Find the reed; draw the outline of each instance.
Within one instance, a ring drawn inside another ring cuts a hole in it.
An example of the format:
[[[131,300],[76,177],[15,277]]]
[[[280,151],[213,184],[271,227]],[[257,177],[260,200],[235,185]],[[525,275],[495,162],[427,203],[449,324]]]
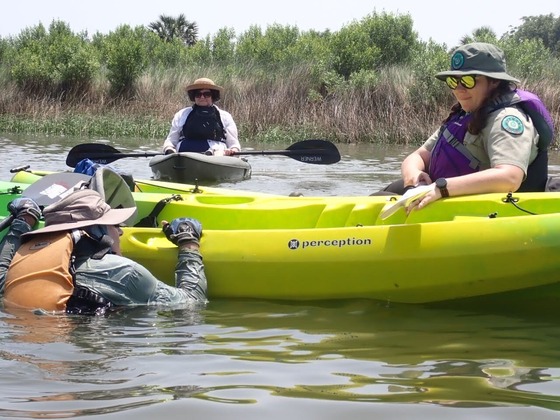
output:
[[[154,68],[144,73],[136,83],[134,95],[127,99],[112,97],[106,80],[101,75],[92,83],[86,93],[57,97],[25,95],[0,74],[0,132],[90,137],[164,139],[174,113],[188,104],[184,87],[198,77],[210,77],[224,87],[224,96],[218,104],[232,114],[239,128],[241,141],[291,142],[307,138],[324,138],[334,142],[349,143],[365,142],[380,143],[419,144],[433,132],[447,113],[453,99],[443,84],[434,92],[423,95],[413,72],[404,67],[392,67],[381,69],[369,75],[371,80],[366,84],[348,80],[329,85],[323,75],[317,76],[312,66],[306,65],[272,71],[248,64],[233,69],[229,66],[174,68],[166,69]],[[557,128],[560,124],[560,86],[556,84],[539,81],[522,86],[540,95],[553,114]]]

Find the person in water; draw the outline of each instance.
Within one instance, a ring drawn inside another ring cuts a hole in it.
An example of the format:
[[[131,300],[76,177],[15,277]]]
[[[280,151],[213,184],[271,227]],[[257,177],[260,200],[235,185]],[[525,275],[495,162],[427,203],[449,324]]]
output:
[[[242,150],[238,139],[238,130],[231,114],[215,105],[220,99],[223,88],[215,84],[213,80],[206,78],[200,78],[186,87],[188,97],[193,105],[182,109],[176,113],[172,121],[169,133],[163,145],[164,154],[180,152],[195,152],[230,156]]]
[[[391,184],[383,190],[401,195],[409,189],[424,185],[432,186],[426,194],[413,201],[407,210],[419,209],[443,197],[482,193],[525,191],[544,191],[548,175],[547,148],[552,139],[552,121],[546,107],[534,94],[516,88],[520,81],[507,73],[504,52],[495,45],[477,42],[460,46],[452,52],[450,69],[436,74],[437,78],[445,82],[457,101],[446,120],[422,145],[403,160],[401,167],[402,179]],[[542,127],[540,134],[536,126]]]
[[[170,286],[154,277],[146,268],[120,254],[120,225],[135,216],[137,207],[121,208],[112,208],[103,200],[98,192],[91,189],[80,189],[44,209],[45,228],[32,230],[41,216],[41,209],[32,198],[18,198],[9,203],[8,208],[14,219],[7,233],[0,244],[0,293],[5,308],[30,309],[81,314],[103,314],[108,308],[141,305],[170,305],[207,302],[207,283],[199,243],[202,233],[202,227],[196,219],[178,218],[169,223],[162,222],[163,231],[168,239],[178,247],[178,259],[175,271],[175,287]]]

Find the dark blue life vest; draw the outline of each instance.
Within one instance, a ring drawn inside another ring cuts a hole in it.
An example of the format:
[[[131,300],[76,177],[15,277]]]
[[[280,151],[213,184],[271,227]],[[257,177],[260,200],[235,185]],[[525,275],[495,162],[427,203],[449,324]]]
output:
[[[193,105],[191,112],[188,115],[182,130],[183,138],[178,152],[205,152],[209,147],[207,140],[212,140],[225,142],[225,131],[218,109],[214,106],[205,107]]]
[[[547,150],[553,139],[554,129],[552,117],[538,96],[530,92],[517,89],[513,93],[498,98],[487,107],[489,113],[504,107],[515,105],[520,107],[531,119],[539,135],[538,152],[537,158],[529,165],[526,178],[518,191],[543,191],[548,175],[548,165]],[[438,139],[432,151],[429,168],[429,175],[432,180],[442,177],[454,177],[469,174],[480,170],[480,162],[471,153],[463,143],[467,132],[468,125],[472,118],[472,114],[466,114],[463,110],[454,115],[441,127]]]

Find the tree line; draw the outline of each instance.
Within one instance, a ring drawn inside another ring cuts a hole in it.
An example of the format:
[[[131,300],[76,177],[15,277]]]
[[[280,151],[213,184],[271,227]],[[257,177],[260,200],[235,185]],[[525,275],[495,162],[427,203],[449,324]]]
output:
[[[64,109],[85,110],[95,104],[123,107],[123,104],[142,103],[143,113],[159,116],[169,112],[168,106],[159,115],[157,99],[151,106],[142,96],[146,83],[174,97],[174,106],[184,99],[184,79],[193,80],[198,77],[212,77],[227,88],[224,100],[231,104],[244,101],[243,91],[258,91],[263,102],[275,103],[275,88],[283,88],[286,81],[292,79],[293,93],[298,95],[298,123],[306,122],[301,112],[327,105],[329,110],[323,117],[334,108],[333,103],[347,101],[349,95],[357,95],[369,111],[374,110],[376,117],[387,117],[383,108],[396,109],[401,102],[407,102],[408,111],[424,113],[426,108],[438,108],[449,103],[448,91],[432,75],[449,67],[449,51],[455,47],[418,39],[411,15],[374,12],[335,31],[300,31],[296,26],[270,25],[265,30],[255,24],[239,35],[232,28],[221,28],[214,34],[199,39],[197,25],[182,14],[177,17],[161,15],[159,19],[144,26],[121,25],[108,34],[73,33],[68,23],[56,19],[47,28],[41,24],[24,29],[16,36],[0,39],[0,84],[5,92],[0,94],[0,115],[18,113],[13,104],[32,98]],[[522,24],[499,36],[491,28],[482,27],[463,37],[461,43],[480,41],[495,43],[504,50],[508,63],[508,71],[538,91],[553,112],[558,112],[558,88],[550,89],[544,81],[552,81],[556,87],[560,78],[560,18],[551,14],[523,18]],[[250,115],[241,122],[254,135],[260,124]],[[240,110],[239,115],[250,114],[251,110]],[[274,127],[282,121],[269,121]],[[365,112],[359,118],[369,118]]]

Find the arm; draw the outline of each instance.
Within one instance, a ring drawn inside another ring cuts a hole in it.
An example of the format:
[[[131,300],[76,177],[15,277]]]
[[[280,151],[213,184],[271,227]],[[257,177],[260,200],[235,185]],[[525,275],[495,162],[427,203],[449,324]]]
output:
[[[405,158],[401,165],[401,174],[405,187],[412,186],[416,186],[424,184],[430,184],[432,181],[428,174],[428,172],[431,156],[431,152],[436,143],[441,129],[438,129],[426,140],[424,144]]]
[[[182,129],[188,115],[192,109],[192,107],[188,107],[181,110],[177,112],[172,120],[170,129],[167,137],[163,145],[163,154],[176,153],[177,151],[177,146],[182,136]]]
[[[517,190],[521,184],[525,173],[518,167],[511,165],[499,165],[499,166],[470,174],[447,179],[447,188],[451,197],[465,195],[502,192],[505,193]],[[433,184],[433,190],[428,193],[417,205],[419,210],[428,204],[441,198],[440,190]]]
[[[202,257],[197,247],[194,249],[188,246],[181,246],[179,249],[178,260],[175,271],[175,275],[176,287],[185,292],[189,298],[201,302],[207,302],[207,281]]]
[[[241,147],[238,138],[238,130],[236,125],[231,114],[223,110],[219,110],[221,119],[224,126],[226,137],[225,141],[226,143],[227,149],[224,153],[227,155],[235,154],[233,152],[240,151]]]
[[[431,152],[423,146],[422,146],[413,152],[404,159],[401,165],[401,175],[404,182],[404,186],[416,186],[422,184],[430,184],[432,181],[427,172],[429,164]]]
[[[10,213],[14,218],[7,233],[0,243],[0,295],[3,295],[6,275],[11,262],[21,243],[21,236],[25,233],[30,232],[37,222],[41,215],[41,211],[37,204],[32,200],[28,198],[18,198],[8,204],[8,209]]]
[[[202,257],[199,251],[200,243],[200,239],[202,235],[202,226],[198,220],[190,218],[178,218],[169,223],[166,221],[162,221],[162,230],[168,239],[173,243],[177,245],[179,249],[178,260],[175,271],[175,283],[177,288],[186,294],[190,298],[200,302],[207,302],[207,282]]]
[[[538,136],[532,122],[528,119],[516,108],[505,108],[490,115],[486,126],[480,134],[490,162],[490,167],[474,173],[447,179],[448,183],[447,188],[451,196],[487,193],[504,193],[516,191],[524,180],[529,162],[536,157]],[[508,116],[516,116],[523,124],[523,129],[521,133],[511,133],[502,127],[503,119]],[[440,191],[434,186],[434,190],[429,192],[417,205],[421,208],[441,197]]]

